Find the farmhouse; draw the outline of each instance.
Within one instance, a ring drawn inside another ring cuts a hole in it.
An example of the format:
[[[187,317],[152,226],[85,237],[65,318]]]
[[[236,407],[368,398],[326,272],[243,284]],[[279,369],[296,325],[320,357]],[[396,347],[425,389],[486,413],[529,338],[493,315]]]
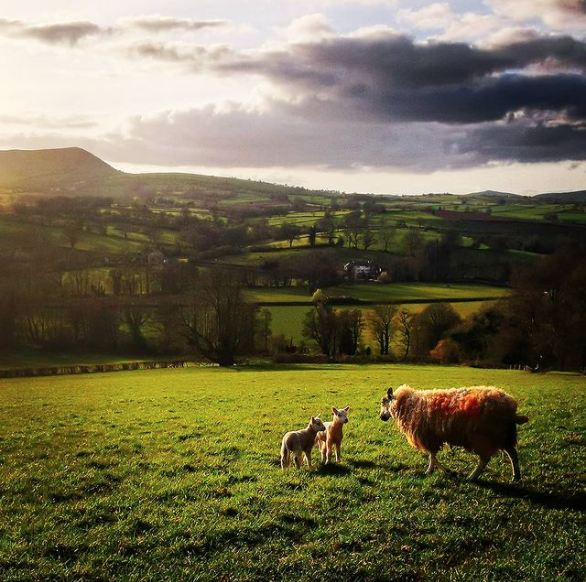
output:
[[[354,260],[344,264],[344,272],[349,280],[357,281],[358,280],[367,280],[375,278],[380,273],[380,269],[373,266],[369,260]]]

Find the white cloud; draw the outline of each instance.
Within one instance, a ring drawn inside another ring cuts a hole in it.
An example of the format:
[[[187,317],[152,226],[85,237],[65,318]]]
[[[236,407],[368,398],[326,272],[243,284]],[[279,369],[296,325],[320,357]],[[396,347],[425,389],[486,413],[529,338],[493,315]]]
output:
[[[532,20],[541,21],[546,25],[554,29],[569,30],[584,30],[586,23],[586,2],[582,0],[485,0],[486,4],[493,8],[497,14],[520,21]]]

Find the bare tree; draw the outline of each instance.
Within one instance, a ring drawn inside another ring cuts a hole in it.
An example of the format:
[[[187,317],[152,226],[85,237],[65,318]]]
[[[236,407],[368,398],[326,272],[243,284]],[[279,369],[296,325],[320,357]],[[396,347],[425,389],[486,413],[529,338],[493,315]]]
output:
[[[183,312],[183,321],[189,343],[204,357],[223,366],[233,366],[238,356],[250,352],[254,346],[254,335],[256,306],[245,301],[242,291],[244,286],[229,273],[214,270],[202,278],[202,282],[191,308]]]
[[[318,346],[323,354],[330,357],[336,354],[338,347],[338,322],[336,314],[331,308],[323,303],[318,302],[313,309],[306,314],[303,322],[302,335],[306,338],[314,341]]]
[[[127,326],[135,347],[140,351],[147,351],[148,346],[143,334],[142,328],[150,319],[148,312],[141,306],[137,304],[133,304],[126,307],[123,314],[123,321]]]
[[[377,306],[372,310],[368,312],[368,316],[367,323],[370,330],[378,342],[381,355],[389,355],[392,341],[396,328],[394,320],[398,310],[398,305],[387,304],[389,305],[381,305]]]
[[[339,332],[339,351],[344,354],[353,355],[357,353],[364,325],[364,318],[361,310],[356,309],[352,310],[342,310],[338,312],[337,316]]]
[[[399,312],[397,319],[397,326],[400,337],[400,342],[403,347],[403,360],[406,360],[409,356],[412,343],[413,329],[413,315],[407,310],[403,308]]]
[[[396,230],[389,225],[386,224],[386,221],[383,220],[379,232],[378,237],[383,246],[384,252],[388,252],[389,247],[395,239]]]
[[[404,236],[403,241],[409,252],[410,256],[415,256],[415,253],[422,247],[424,242],[423,237],[420,232],[416,229],[409,229],[407,233]]]

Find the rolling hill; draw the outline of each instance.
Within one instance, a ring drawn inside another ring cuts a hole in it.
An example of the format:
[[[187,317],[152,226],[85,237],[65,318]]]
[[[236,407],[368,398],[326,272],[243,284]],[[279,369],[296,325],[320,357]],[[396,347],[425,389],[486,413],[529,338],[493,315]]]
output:
[[[586,203],[586,190],[555,193],[545,193],[534,196],[533,198],[543,203],[561,204]]]
[[[322,196],[329,193],[297,187],[279,185],[258,181],[181,173],[158,173],[130,174],[115,169],[94,155],[81,148],[38,150],[16,150],[0,151],[0,188],[14,194],[54,195],[83,195],[121,197],[148,196],[159,193],[184,194],[200,197],[226,198],[240,196],[252,199],[266,200],[271,196],[277,194],[317,195]]]
[[[155,173],[131,174],[117,170],[96,156],[81,148],[71,148],[36,150],[14,150],[0,151],[0,189],[15,194],[54,195],[83,195],[121,197],[150,196],[156,194],[177,194],[195,197],[226,198],[239,198],[241,202],[263,202],[275,195],[298,195],[328,197],[341,193],[321,190],[311,190],[300,187],[280,185],[259,181],[182,173]],[[586,203],[586,190],[581,191],[539,194],[531,197],[507,192],[486,190],[461,196],[465,198],[487,200],[502,198],[519,202],[536,200],[542,203]],[[387,198],[397,199],[401,196],[391,196]]]
[[[12,150],[0,152],[0,187],[9,189],[30,190],[63,190],[76,189],[88,184],[105,181],[103,180],[122,174],[94,155],[80,148],[72,148],[37,150]]]

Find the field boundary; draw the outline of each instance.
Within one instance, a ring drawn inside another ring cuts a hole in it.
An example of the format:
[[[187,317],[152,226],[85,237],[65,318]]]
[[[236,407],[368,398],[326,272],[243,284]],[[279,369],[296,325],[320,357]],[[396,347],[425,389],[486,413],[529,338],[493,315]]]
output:
[[[493,296],[466,298],[429,298],[402,300],[365,300],[349,297],[330,297],[326,299],[327,303],[334,306],[349,305],[361,305],[365,306],[372,305],[408,305],[421,304],[444,303],[464,303],[473,302],[496,301],[503,298],[502,294],[501,296]],[[310,300],[306,301],[276,301],[272,302],[262,301],[253,301],[251,302],[261,307],[269,307],[292,306],[311,307],[315,304]]]
[[[144,361],[126,362],[122,363],[106,364],[75,365],[61,366],[51,366],[20,368],[0,369],[0,379],[68,375],[141,370],[166,369],[173,368],[184,368],[189,365],[189,361],[185,360],[174,360],[170,361],[156,361],[152,362]]]

